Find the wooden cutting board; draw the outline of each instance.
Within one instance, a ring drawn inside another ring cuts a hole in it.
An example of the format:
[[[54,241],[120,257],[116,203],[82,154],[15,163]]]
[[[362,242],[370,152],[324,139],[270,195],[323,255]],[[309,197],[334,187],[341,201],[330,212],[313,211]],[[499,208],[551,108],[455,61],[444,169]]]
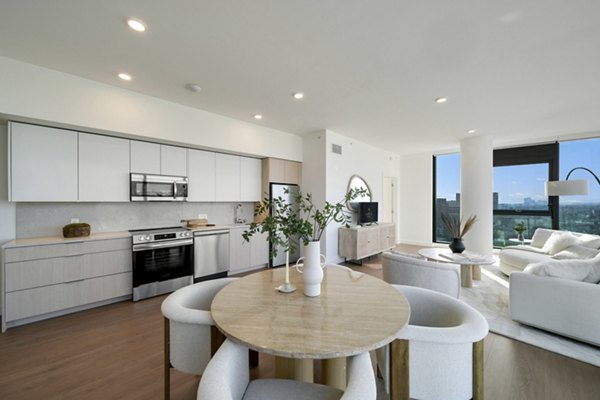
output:
[[[185,219],[180,221],[187,224],[185,225],[189,228],[195,228],[205,226],[209,226],[212,224],[208,224],[208,220],[206,219]]]

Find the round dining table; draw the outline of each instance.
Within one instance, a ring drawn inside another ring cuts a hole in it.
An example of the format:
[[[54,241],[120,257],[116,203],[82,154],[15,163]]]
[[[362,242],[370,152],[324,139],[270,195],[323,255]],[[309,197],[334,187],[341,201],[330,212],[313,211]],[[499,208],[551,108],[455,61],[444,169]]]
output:
[[[285,268],[269,269],[245,276],[224,287],[215,297],[211,306],[211,312],[217,328],[227,337],[253,350],[300,361],[297,365],[311,366],[308,372],[295,373],[295,379],[312,380],[312,360],[327,360],[324,364],[324,383],[345,387],[345,357],[351,356],[379,348],[393,342],[399,332],[407,325],[410,314],[410,307],[405,297],[393,287],[382,280],[338,265],[328,265],[324,270],[320,296],[308,297],[303,294],[302,275],[295,270],[290,270],[290,282],[298,289],[291,293],[281,293],[275,289],[284,282]],[[393,350],[396,346],[392,346],[391,359],[404,357]],[[399,385],[392,374],[390,385]]]

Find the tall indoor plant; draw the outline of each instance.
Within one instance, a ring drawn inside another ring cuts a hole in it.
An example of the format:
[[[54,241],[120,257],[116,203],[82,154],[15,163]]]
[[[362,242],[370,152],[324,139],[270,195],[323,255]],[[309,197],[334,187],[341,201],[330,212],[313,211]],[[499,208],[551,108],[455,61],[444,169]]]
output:
[[[442,213],[441,218],[443,223],[448,231],[452,236],[453,240],[449,246],[453,253],[462,253],[465,249],[463,238],[469,231],[473,226],[477,220],[477,216],[475,215],[470,216],[463,224],[462,218],[459,222],[457,218],[445,213]]]
[[[308,296],[318,296],[320,292],[320,285],[323,275],[320,265],[320,240],[328,225],[333,222],[348,226],[351,216],[350,212],[345,209],[345,205],[356,198],[367,194],[367,190],[363,188],[350,189],[340,201],[336,203],[325,202],[323,209],[315,206],[311,193],[304,193],[300,191],[291,194],[294,201],[291,205],[280,197],[271,199],[266,198],[258,204],[255,210],[255,215],[264,217],[263,222],[252,223],[242,236],[248,241],[253,234],[259,232],[268,234],[268,239],[271,243],[271,256],[277,256],[277,246],[282,246],[287,253],[295,251],[294,242],[289,238],[296,237],[304,244],[304,268],[303,272],[304,294]],[[286,261],[286,282],[284,286],[289,285],[289,281]]]

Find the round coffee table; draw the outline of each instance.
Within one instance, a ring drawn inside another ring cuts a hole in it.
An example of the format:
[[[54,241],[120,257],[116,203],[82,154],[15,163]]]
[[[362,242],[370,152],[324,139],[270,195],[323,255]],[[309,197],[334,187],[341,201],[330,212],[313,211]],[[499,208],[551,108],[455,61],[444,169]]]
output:
[[[481,280],[481,270],[479,266],[493,264],[495,260],[491,257],[487,257],[466,251],[461,254],[457,253],[453,253],[449,248],[431,248],[423,248],[418,250],[418,254],[430,260],[439,262],[459,264],[461,271],[461,286],[464,287],[469,288],[473,286],[472,279]]]

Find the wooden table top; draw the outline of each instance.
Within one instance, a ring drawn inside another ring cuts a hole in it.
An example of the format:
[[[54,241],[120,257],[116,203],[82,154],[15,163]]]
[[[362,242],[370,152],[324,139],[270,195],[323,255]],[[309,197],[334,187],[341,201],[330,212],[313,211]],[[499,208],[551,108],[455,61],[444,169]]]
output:
[[[294,269],[290,269],[290,281],[298,290],[288,294],[280,293],[274,289],[284,281],[285,268],[270,269],[246,276],[224,287],[214,298],[211,308],[212,315],[217,327],[228,337],[255,350],[279,356],[302,359],[325,359],[349,356],[372,350],[390,343],[407,323],[410,315],[410,307],[405,297],[385,281],[342,267],[329,266],[325,268],[320,297],[308,297],[303,295],[302,275]]]

